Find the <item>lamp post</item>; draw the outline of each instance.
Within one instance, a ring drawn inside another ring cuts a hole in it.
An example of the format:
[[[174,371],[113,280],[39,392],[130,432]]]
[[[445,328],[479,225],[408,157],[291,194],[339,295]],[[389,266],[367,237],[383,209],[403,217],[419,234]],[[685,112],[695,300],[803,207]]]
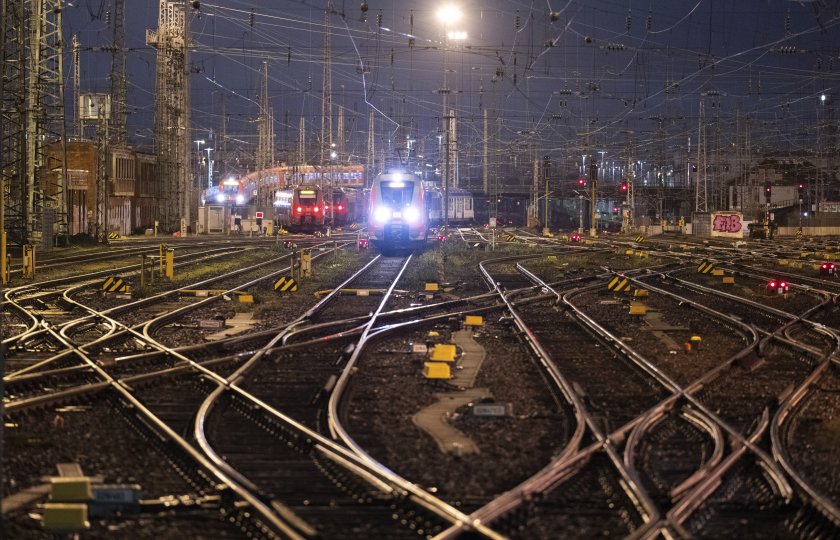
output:
[[[440,7],[437,13],[437,18],[444,25],[443,56],[443,84],[439,92],[442,97],[442,118],[444,123],[443,130],[446,138],[444,149],[443,202],[444,226],[448,231],[449,211],[449,202],[448,193],[449,185],[452,180],[450,176],[451,158],[451,126],[453,115],[450,114],[448,103],[448,95],[450,91],[447,85],[447,52],[450,41],[464,40],[467,36],[466,32],[450,30],[450,25],[459,21],[463,15],[460,8],[451,4]]]

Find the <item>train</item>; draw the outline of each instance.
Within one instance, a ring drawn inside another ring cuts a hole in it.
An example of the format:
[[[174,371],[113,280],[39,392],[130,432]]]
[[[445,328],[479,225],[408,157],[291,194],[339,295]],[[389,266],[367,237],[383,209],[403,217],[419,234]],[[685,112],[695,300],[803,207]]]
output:
[[[449,217],[448,221],[450,225],[469,225],[474,223],[475,219],[475,215],[474,198],[471,192],[458,188],[450,188],[448,191],[448,204],[447,213]],[[426,193],[427,206],[429,215],[429,220],[432,225],[440,225],[444,223],[443,194],[443,190],[439,188],[427,188]]]
[[[223,205],[232,223],[237,219],[252,219],[261,213],[264,218],[272,220],[274,224],[294,230],[309,231],[322,230],[329,226],[342,226],[363,220],[366,216],[364,181],[364,167],[360,165],[335,165],[328,168],[310,165],[282,166],[247,174],[240,178],[229,178],[208,189],[204,196],[206,205]],[[330,182],[334,183],[331,188],[325,188]],[[328,200],[331,192],[333,201]]]
[[[429,220],[429,210],[427,206],[426,189],[421,178],[413,174],[395,171],[379,174],[373,181],[371,188],[368,221],[368,232],[370,240],[381,249],[404,248],[417,247],[425,244],[428,238]]]

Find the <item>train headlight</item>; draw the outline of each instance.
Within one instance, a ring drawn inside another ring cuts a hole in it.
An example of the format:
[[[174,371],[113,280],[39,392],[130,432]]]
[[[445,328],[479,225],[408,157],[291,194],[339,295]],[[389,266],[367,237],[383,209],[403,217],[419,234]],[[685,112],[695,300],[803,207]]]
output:
[[[383,223],[388,220],[391,216],[391,211],[388,207],[380,206],[375,209],[373,215],[375,221]]]
[[[403,212],[403,216],[408,223],[416,223],[420,218],[420,213],[418,209],[414,207],[407,207]]]
[[[240,205],[244,203],[244,196],[242,195],[237,195],[236,198],[236,202],[239,206]]]
[[[216,197],[217,202],[221,203],[225,202],[226,198],[225,195],[220,193]]]

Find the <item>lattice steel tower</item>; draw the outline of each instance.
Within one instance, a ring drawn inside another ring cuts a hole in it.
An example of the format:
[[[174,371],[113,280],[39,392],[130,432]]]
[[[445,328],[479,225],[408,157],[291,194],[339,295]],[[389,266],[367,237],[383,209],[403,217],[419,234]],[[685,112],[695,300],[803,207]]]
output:
[[[66,171],[66,139],[64,113],[61,0],[3,0],[0,12],[2,75],[0,79],[0,99],[2,103],[2,118],[0,122],[0,178],[2,182],[2,210],[0,221],[12,242],[31,243],[42,241],[45,247],[52,247],[53,233],[67,234]]]
[[[170,0],[159,0],[159,17],[157,30],[147,30],[146,43],[157,48],[155,110],[155,147],[160,187],[160,225],[165,230],[172,231],[180,228],[180,221],[183,217],[189,222],[192,203],[192,189],[189,154],[191,144],[189,135],[190,131],[188,97],[189,86],[186,75],[187,55],[186,2]]]

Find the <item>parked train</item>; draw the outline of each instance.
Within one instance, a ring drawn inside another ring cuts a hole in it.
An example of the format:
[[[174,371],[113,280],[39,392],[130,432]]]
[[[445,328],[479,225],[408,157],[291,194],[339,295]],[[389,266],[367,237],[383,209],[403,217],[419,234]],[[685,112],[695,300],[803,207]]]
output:
[[[474,223],[475,217],[474,199],[471,192],[458,188],[450,188],[448,191],[448,221],[450,225],[465,225]],[[427,190],[427,204],[429,215],[429,219],[432,225],[439,225],[444,223],[443,215],[444,217],[443,191],[439,188]]]
[[[312,184],[302,184],[291,190],[278,190],[274,192],[273,215],[276,224],[293,230],[319,230],[324,228],[326,220],[327,206],[324,200],[324,193],[320,186]]]
[[[429,225],[426,191],[420,178],[412,174],[397,172],[378,174],[371,187],[368,223],[369,239],[382,249],[413,247],[426,243]]]

